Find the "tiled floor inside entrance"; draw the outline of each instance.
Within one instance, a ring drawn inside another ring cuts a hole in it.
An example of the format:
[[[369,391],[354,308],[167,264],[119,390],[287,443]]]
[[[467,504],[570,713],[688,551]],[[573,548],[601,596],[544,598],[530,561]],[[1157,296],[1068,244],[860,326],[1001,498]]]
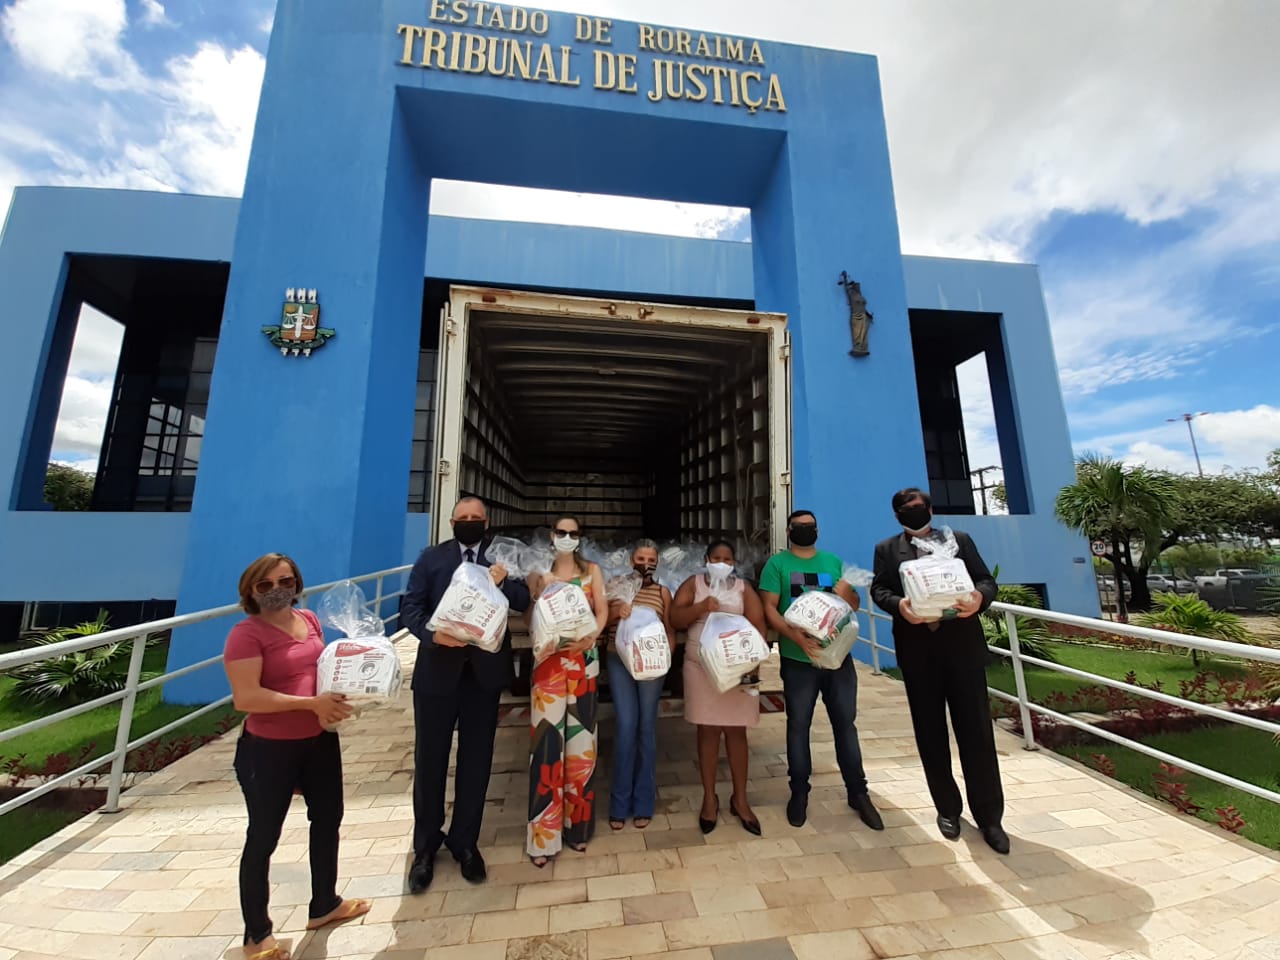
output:
[[[1101,958],[1280,960],[1280,865],[1273,854],[1182,816],[1044,752],[1027,753],[1011,735],[999,733],[1013,853],[1003,858],[987,849],[970,823],[957,844],[939,839],[911,740],[905,700],[898,682],[862,672],[859,724],[868,773],[889,829],[874,834],[846,807],[825,717],[815,719],[815,778],[808,824],[797,830],[785,823],[785,716],[767,712],[752,735],[752,798],[765,835],[752,838],[727,813],[727,771],[722,771],[720,824],[705,837],[695,822],[700,793],[692,729],[678,717],[660,720],[660,812],[649,829],[612,833],[603,820],[587,854],[568,851],[543,871],[523,856],[528,731],[520,724],[500,729],[482,847],[489,865],[489,883],[472,887],[442,857],[431,890],[416,898],[403,893],[411,826],[412,718],[408,703],[366,714],[343,739],[348,793],[341,866],[344,895],[374,899],[364,921],[314,934],[303,933],[307,895],[306,816],[297,800],[273,863],[273,917],[297,958],[363,960],[852,960],[875,958],[1095,960]],[[245,823],[241,798],[231,773],[234,733],[169,768],[128,793],[121,814],[89,816],[0,870],[0,960],[214,960],[240,957],[236,866]]]

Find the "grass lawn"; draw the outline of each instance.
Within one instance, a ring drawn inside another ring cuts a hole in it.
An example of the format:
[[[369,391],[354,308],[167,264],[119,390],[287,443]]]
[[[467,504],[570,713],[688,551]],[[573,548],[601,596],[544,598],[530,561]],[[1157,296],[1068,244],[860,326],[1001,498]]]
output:
[[[94,757],[113,749],[120,712],[120,703],[107,705],[0,744],[0,760],[25,753],[28,764],[38,765],[48,755],[66,752],[75,755],[88,744],[95,744]],[[194,707],[161,703],[160,689],[150,689],[139,695],[135,711],[130,740],[157,729],[193,711]],[[0,729],[10,729],[62,708],[59,704],[32,705],[10,694],[15,681],[8,676],[0,676]],[[213,733],[219,721],[234,711],[215,711],[179,728],[171,738]],[[165,646],[157,646],[146,652],[145,671],[163,672],[166,655]]]
[[[1142,738],[1146,745],[1274,791],[1280,778],[1280,750],[1267,732],[1232,726],[1225,726]],[[1271,849],[1280,849],[1280,806],[1189,773],[1176,778],[1187,784],[1187,792],[1192,801],[1204,808],[1197,816],[1209,822],[1217,822],[1216,808],[1234,805],[1247,823],[1240,834]],[[1149,795],[1156,794],[1151,775],[1159,768],[1159,761],[1107,742],[1090,745],[1066,745],[1059,751],[1092,767],[1091,754],[1105,754],[1114,762],[1118,779]]]
[[[1195,665],[1190,657],[1171,653],[1135,651],[1125,648],[1087,645],[1075,643],[1051,642],[1045,645],[1052,651],[1056,663],[1121,681],[1131,671],[1136,674],[1138,682],[1149,685],[1159,680],[1164,692],[1177,696],[1181,680],[1192,681],[1199,672],[1215,672],[1224,679],[1244,678],[1249,672],[1248,666],[1237,661],[1213,659]],[[1029,698],[1041,704],[1050,693],[1061,692],[1069,696],[1081,688],[1091,686],[1091,682],[1068,676],[1046,668],[1027,666],[1024,670]],[[1012,694],[1016,689],[1012,666],[1007,660],[988,667],[988,683],[992,687]]]

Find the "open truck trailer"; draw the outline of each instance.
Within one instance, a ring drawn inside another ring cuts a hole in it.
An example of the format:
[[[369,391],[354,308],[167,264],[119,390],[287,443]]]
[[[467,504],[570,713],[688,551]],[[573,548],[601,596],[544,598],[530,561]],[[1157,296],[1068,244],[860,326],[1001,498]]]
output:
[[[728,539],[759,559],[783,545],[791,488],[789,336],[784,315],[690,306],[585,298],[549,293],[452,286],[440,314],[435,421],[433,543],[451,538],[450,509],[459,496],[476,495],[487,501],[492,530],[527,540],[565,514],[579,518],[586,536],[606,550],[646,537],[659,541]],[[524,617],[513,622],[521,689],[531,670]],[[668,690],[679,692],[679,659],[669,675]]]

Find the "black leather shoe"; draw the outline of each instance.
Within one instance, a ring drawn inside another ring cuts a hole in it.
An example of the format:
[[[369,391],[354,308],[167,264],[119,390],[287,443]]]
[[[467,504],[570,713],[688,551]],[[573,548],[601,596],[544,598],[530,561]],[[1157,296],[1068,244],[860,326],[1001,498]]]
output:
[[[699,814],[698,821],[701,832],[705,835],[710,833],[716,828],[718,820],[719,806],[718,795],[716,801],[716,814],[711,818],[704,818]]]
[[[415,896],[426,891],[433,881],[435,850],[428,853],[418,854],[411,865],[408,875],[409,892]]]
[[[1006,855],[1010,852],[1010,839],[1000,825],[982,827],[983,838],[988,845],[999,854]]]
[[[868,794],[863,794],[849,799],[849,806],[859,814],[861,820],[872,830],[881,831],[885,829],[882,818],[872,802]]]
[[[793,792],[786,808],[786,814],[789,824],[798,828],[804,826],[807,818],[807,794]]]
[[[473,848],[454,855],[460,866],[460,870],[463,878],[472,883],[483,883],[487,879],[487,875],[485,863],[478,849]]]
[[[762,836],[762,830],[758,819],[747,820],[742,815],[737,808],[733,799],[731,797],[730,810],[731,814],[738,819],[745,830],[755,836]]]
[[[959,816],[951,817],[939,814],[936,821],[939,829],[943,837],[949,840],[958,840],[961,834],[961,822]]]

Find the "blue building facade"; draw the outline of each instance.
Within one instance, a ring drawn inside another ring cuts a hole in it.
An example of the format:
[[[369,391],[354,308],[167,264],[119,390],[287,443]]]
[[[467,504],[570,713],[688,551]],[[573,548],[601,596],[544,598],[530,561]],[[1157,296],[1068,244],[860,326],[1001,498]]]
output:
[[[1040,284],[1035,267],[901,256],[876,62],[871,57],[495,5],[398,0],[355,7],[332,0],[282,0],[277,11],[243,200],[43,187],[17,190],[0,245],[0,461],[13,467],[0,476],[0,601],[175,599],[181,612],[227,603],[244,563],[269,549],[291,553],[313,583],[407,562],[433,536],[428,512],[406,510],[423,431],[424,334],[440,290],[455,284],[786,315],[788,500],[819,513],[823,544],[869,566],[872,543],[895,528],[887,500],[896,487],[928,483],[1007,581],[1041,584],[1057,610],[1098,612],[1087,546],[1053,520],[1053,497],[1072,477],[1072,455]],[[751,243],[700,241],[594,229],[429,217],[432,180],[451,179],[743,206],[751,210]],[[125,323],[125,346],[93,512],[50,512],[41,493],[77,311],[87,301]],[[954,367],[978,352],[986,353],[1011,516],[973,516],[963,447],[954,458]],[[317,291],[321,325],[337,334],[308,357],[278,350],[261,331],[278,321],[287,289]],[[852,357],[842,272],[859,282],[874,315],[869,356]],[[173,666],[204,659],[220,648],[221,632],[191,628],[174,639]],[[208,699],[218,681],[196,677],[167,691],[176,700]],[[183,375],[180,397],[155,408],[169,364]],[[135,437],[118,427],[136,406],[140,424]]]

